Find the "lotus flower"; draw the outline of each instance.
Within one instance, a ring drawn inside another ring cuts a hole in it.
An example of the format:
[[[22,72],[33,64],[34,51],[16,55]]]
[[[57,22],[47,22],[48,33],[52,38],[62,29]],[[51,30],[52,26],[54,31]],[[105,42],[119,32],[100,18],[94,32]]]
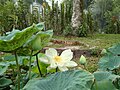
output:
[[[66,67],[73,67],[78,66],[76,65],[78,64],[73,61],[70,60],[73,58],[73,52],[69,49],[62,52],[60,56],[58,55],[57,50],[56,50],[53,48],[48,48],[50,49],[46,50],[45,55],[45,57],[40,58],[40,61],[47,64],[50,64],[47,69],[50,70],[50,69],[54,69],[58,67],[58,69],[61,71],[65,71],[69,69]]]

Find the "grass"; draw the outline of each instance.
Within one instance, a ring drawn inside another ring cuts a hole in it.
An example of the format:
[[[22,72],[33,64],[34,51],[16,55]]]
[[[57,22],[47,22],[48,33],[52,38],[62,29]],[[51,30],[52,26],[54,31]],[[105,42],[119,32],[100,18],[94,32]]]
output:
[[[86,63],[87,61],[86,67],[87,71],[91,72],[92,73],[96,71],[98,67],[98,64],[99,58],[95,56],[90,56],[92,57],[86,57]],[[84,66],[79,63],[79,58],[77,58],[73,60],[79,65],[77,66],[83,69],[85,69]]]
[[[83,47],[80,49],[86,49],[84,50],[93,49],[94,53],[98,51],[95,50],[101,50],[105,48],[107,48],[111,46],[120,42],[120,34],[96,34],[94,35],[90,35],[87,37],[71,37],[73,36],[69,37],[57,36],[53,36],[54,39],[62,40],[77,41],[81,42],[88,45],[88,47]],[[99,58],[96,54],[96,56],[86,57],[87,59],[87,66],[86,66],[88,71],[93,72],[97,70],[98,66],[98,62],[100,58],[100,56]],[[80,67],[84,69],[84,68],[83,66],[79,64],[79,57],[78,59],[74,59],[79,65]],[[51,47],[64,47],[64,45],[63,45],[57,44],[59,45],[54,45]]]
[[[84,47],[81,49],[88,49],[93,48],[100,49],[107,48],[115,44],[120,42],[120,34],[97,34],[93,35],[89,35],[88,37],[69,37],[57,36],[53,36],[54,39],[63,40],[68,40],[75,41],[73,40],[81,42],[87,45],[89,47]],[[61,46],[63,46],[62,44]],[[53,47],[55,47],[54,45]],[[60,45],[59,46],[60,48]]]

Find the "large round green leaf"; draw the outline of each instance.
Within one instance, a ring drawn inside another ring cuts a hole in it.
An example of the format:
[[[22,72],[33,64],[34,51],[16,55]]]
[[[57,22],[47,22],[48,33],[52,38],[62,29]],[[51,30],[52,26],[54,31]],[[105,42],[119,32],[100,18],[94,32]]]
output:
[[[4,73],[4,71],[5,73],[8,68],[7,64],[6,66],[1,66],[0,64],[0,75],[3,75]]]
[[[109,48],[108,47],[108,51],[109,51],[115,55],[120,55],[120,43],[117,44]]]
[[[7,79],[3,77],[1,78],[0,79],[0,88],[7,86],[13,82],[9,79]]]
[[[108,70],[106,69],[112,70],[120,67],[120,56],[111,54],[108,54],[106,55],[100,59],[99,63],[98,63],[100,71],[101,70]]]
[[[24,86],[23,90],[90,90],[90,88],[92,84],[94,79],[93,75],[88,72],[81,70],[70,70],[72,71],[59,72],[51,75],[45,78],[37,80],[33,80],[29,81],[25,87]]]
[[[107,49],[108,53],[100,59],[99,63],[98,63],[100,71],[101,70],[109,70],[107,69],[112,70],[120,67],[120,43],[117,44]]]
[[[31,48],[31,49],[35,51],[36,50],[40,50],[45,46],[46,46],[52,37],[53,33],[53,30],[49,30],[44,32],[42,31],[38,32],[38,33],[30,38],[24,46],[25,47]]]
[[[36,26],[40,31],[44,29],[44,22],[43,22],[36,24]]]
[[[113,83],[108,80],[104,80],[102,81],[96,82],[95,86],[91,89],[94,90],[119,90],[116,88],[114,88],[116,87],[112,84]]]
[[[116,79],[120,78],[120,76],[109,73],[111,72],[103,71],[98,71],[94,73],[95,80],[95,84],[93,86],[92,90],[119,90],[114,86],[113,81],[116,81]]]
[[[17,30],[18,31],[15,30],[11,32],[8,36],[4,36],[0,38],[0,51],[6,51],[4,52],[11,51],[12,51],[22,46],[33,34],[39,30],[36,26],[37,25],[32,25],[32,26],[25,29],[21,31]]]
[[[94,72],[94,76],[97,81],[108,80],[114,81],[116,78],[120,78],[120,76],[119,75],[115,75],[109,72],[105,71],[96,71],[98,72]]]

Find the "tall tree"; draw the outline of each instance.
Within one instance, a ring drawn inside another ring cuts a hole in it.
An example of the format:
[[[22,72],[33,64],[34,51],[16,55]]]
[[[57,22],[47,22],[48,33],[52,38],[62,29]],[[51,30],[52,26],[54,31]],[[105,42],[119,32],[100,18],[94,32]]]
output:
[[[81,4],[82,5],[83,5],[81,1],[83,0],[73,0],[73,8],[72,21],[73,33],[72,31],[73,35],[77,35],[78,33],[77,32],[79,27],[82,23],[82,10],[83,12]]]

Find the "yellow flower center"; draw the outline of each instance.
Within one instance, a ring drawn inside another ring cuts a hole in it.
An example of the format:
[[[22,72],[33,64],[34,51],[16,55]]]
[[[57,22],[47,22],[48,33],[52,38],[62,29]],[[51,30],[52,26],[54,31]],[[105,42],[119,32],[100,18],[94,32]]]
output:
[[[55,56],[54,58],[55,62],[56,62],[60,63],[62,60],[63,59],[59,56]]]

